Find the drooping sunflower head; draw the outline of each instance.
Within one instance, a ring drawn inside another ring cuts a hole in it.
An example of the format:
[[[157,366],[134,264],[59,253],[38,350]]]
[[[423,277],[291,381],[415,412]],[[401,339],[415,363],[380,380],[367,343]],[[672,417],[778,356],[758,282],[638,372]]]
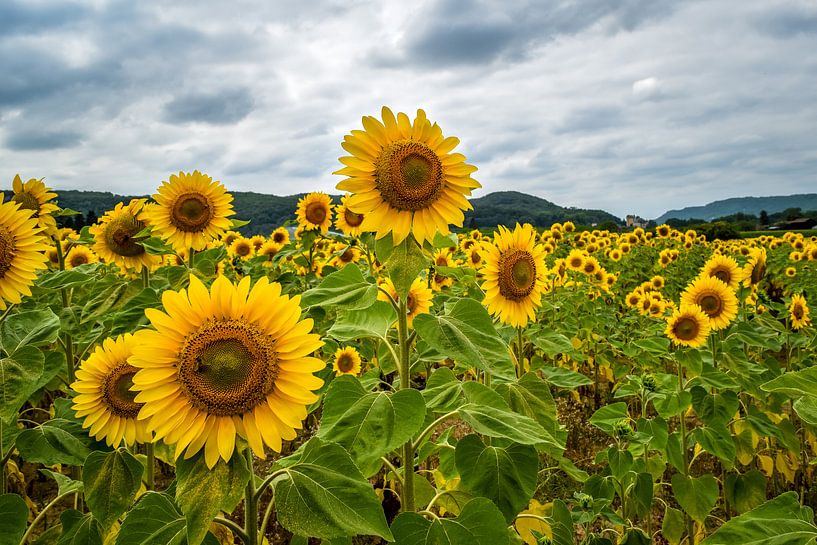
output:
[[[345,375],[350,375],[355,376],[360,373],[362,360],[360,355],[354,347],[344,347],[337,350],[334,355],[333,370],[336,376]]]
[[[798,330],[811,325],[810,312],[806,299],[801,295],[796,295],[792,297],[789,309],[789,316],[792,328]]]
[[[748,252],[749,258],[742,271],[742,281],[744,286],[748,287],[758,285],[765,275],[766,271],[766,249],[762,248],[751,248]]]
[[[535,319],[536,308],[540,305],[541,295],[545,289],[545,275],[547,271],[544,260],[545,253],[541,246],[536,243],[537,237],[535,229],[529,223],[521,227],[518,223],[513,232],[503,226],[495,233],[493,245],[486,245],[485,260],[482,271],[485,280],[482,286],[486,294],[483,302],[491,314],[498,316],[504,323],[517,327],[523,327],[530,321]]]
[[[65,265],[67,269],[72,269],[79,266],[98,262],[98,258],[91,249],[83,245],[74,245],[65,257]]]
[[[361,226],[364,219],[363,215],[352,211],[347,205],[350,195],[344,195],[341,199],[341,204],[337,205],[335,209],[335,227],[348,236],[358,236],[362,233]]]
[[[36,219],[32,217],[32,211],[20,208],[19,204],[13,201],[3,202],[4,195],[0,192],[0,244],[0,310],[5,310],[7,302],[19,304],[23,295],[31,296],[30,288],[37,275],[37,271],[46,267],[48,246]]]
[[[94,237],[93,251],[106,263],[114,263],[123,268],[132,268],[139,269],[143,266],[152,267],[160,260],[157,256],[150,255],[139,241],[138,235],[147,225],[145,209],[145,199],[133,199],[126,205],[119,202],[113,210],[105,213],[100,219],[98,223],[90,227],[90,232]]]
[[[716,278],[724,283],[732,289],[737,289],[740,279],[740,269],[736,261],[729,256],[721,255],[714,255],[705,263],[702,273],[703,275]]]
[[[114,447],[118,446],[124,438],[126,444],[151,442],[152,438],[145,421],[138,420],[138,414],[143,404],[135,401],[136,392],[131,390],[137,369],[128,362],[135,344],[133,335],[125,334],[114,339],[108,338],[83,361],[76,373],[77,380],[70,387],[77,393],[72,402],[78,418],[83,418],[83,428],[90,428],[89,434],[99,440],[104,437],[107,444]]]
[[[190,458],[202,449],[208,467],[213,467],[219,459],[229,460],[234,451],[236,434],[244,438],[257,456],[263,458],[265,445],[280,453],[283,440],[292,440],[307,414],[306,406],[319,399],[313,392],[324,383],[314,373],[325,368],[323,360],[310,356],[323,344],[318,335],[311,333],[313,320],[300,320],[299,296],[291,298],[281,293],[281,286],[263,277],[250,289],[250,277],[244,277],[237,285],[220,275],[209,289],[193,276],[187,290],[165,291],[162,298],[164,310],[148,309],[146,314],[154,329],[140,331],[130,363],[139,370],[133,379],[137,402],[144,403],[139,415],[163,442],[176,445],[175,455]]]
[[[31,179],[24,183],[18,173],[13,180],[13,192],[12,201],[19,203],[21,209],[32,211],[32,217],[36,218],[39,226],[49,235],[57,234],[56,219],[51,215],[58,210],[58,206],[50,201],[56,198],[57,194],[47,187],[41,179]]]
[[[688,286],[681,296],[681,304],[696,305],[709,317],[712,330],[720,330],[726,328],[737,315],[738,301],[735,292],[724,283],[715,277],[700,276]]]
[[[352,155],[339,158],[345,167],[334,173],[347,176],[336,188],[353,193],[346,204],[350,210],[364,216],[360,230],[376,232],[378,239],[391,232],[396,245],[412,233],[418,241],[432,240],[437,230],[445,235],[450,233],[449,224],[462,226],[464,218],[463,211],[473,208],[465,197],[481,185],[470,177],[477,167],[466,164],[463,154],[451,153],[460,141],[454,137],[445,138],[439,126],[430,122],[423,110],[418,110],[413,124],[405,113],[398,113],[396,117],[388,107],[382,107],[382,121],[370,116],[363,117],[363,131],[357,130],[346,136],[341,146]]]
[[[296,213],[298,224],[307,230],[320,229],[322,233],[327,233],[332,221],[332,209],[331,198],[326,193],[316,192],[307,195],[299,200]]]
[[[209,176],[198,171],[191,173],[180,172],[170,176],[167,181],[163,181],[153,198],[159,205],[150,209],[148,218],[156,233],[176,250],[192,248],[197,251],[205,249],[208,243],[221,237],[231,226],[230,216],[234,214],[232,204],[233,198],[219,181],[215,181]]]
[[[667,321],[667,326],[665,333],[671,340],[674,344],[684,346],[695,348],[704,345],[710,332],[710,320],[701,308],[696,305],[690,305],[682,302],[679,309],[675,310],[672,315]]]

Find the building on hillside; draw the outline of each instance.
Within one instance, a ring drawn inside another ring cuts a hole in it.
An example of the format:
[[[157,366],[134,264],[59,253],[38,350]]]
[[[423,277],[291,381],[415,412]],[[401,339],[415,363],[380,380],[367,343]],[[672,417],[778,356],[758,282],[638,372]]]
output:
[[[636,227],[646,228],[647,226],[648,220],[646,220],[637,215],[626,215],[626,226],[629,228],[638,228]]]
[[[803,217],[792,220],[780,222],[776,223],[774,227],[781,230],[800,230],[813,229],[817,224],[817,220],[807,217]]]

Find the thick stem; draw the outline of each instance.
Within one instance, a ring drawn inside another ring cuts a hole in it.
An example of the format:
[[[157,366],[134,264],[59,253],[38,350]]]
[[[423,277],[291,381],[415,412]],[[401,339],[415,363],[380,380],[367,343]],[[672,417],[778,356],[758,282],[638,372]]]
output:
[[[410,376],[410,366],[407,317],[408,310],[405,297],[401,297],[398,302],[398,337],[400,349],[399,373],[400,377],[400,389],[406,389],[411,387]],[[410,438],[403,447],[403,470],[402,511],[411,512],[415,510],[414,497],[414,446]]]
[[[517,329],[517,340],[516,344],[517,352],[517,377],[521,377],[524,373],[524,366],[523,343],[523,333],[522,328],[520,325]]]
[[[155,486],[155,464],[154,443],[146,443],[146,486],[147,490],[154,490]]]
[[[252,450],[248,448],[245,452],[248,466],[250,473],[250,478],[245,490],[245,523],[246,545],[258,545],[258,499],[256,496],[256,492],[254,480],[253,457]]]
[[[683,410],[680,415],[680,419],[681,449],[683,457],[683,475],[686,476],[689,474],[689,456],[687,448],[687,439],[686,416]],[[695,540],[694,523],[689,515],[685,513],[685,517],[688,535],[688,541],[689,545],[695,545]],[[679,391],[684,391],[683,369],[679,361],[677,367],[679,386]]]

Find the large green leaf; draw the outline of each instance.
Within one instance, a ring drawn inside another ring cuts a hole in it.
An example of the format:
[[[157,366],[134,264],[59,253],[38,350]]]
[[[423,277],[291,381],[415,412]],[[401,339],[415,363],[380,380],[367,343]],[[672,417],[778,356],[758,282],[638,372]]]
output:
[[[345,308],[350,310],[367,308],[375,302],[377,295],[377,286],[365,280],[358,266],[350,263],[340,270],[329,275],[316,287],[306,291],[302,295],[300,304],[304,307],[318,306],[323,307],[336,306]]]
[[[726,467],[733,467],[736,455],[736,448],[735,443],[731,434],[726,426],[722,424],[711,425],[698,428],[694,431],[694,437],[704,450],[718,457]]]
[[[54,479],[58,486],[58,494],[61,495],[72,492],[83,491],[84,485],[82,481],[74,480],[64,474],[46,469],[40,469],[40,472]]]
[[[702,524],[715,505],[719,495],[719,489],[717,481],[712,475],[704,475],[700,477],[691,477],[676,473],[671,480],[673,493],[677,501],[688,515]]]
[[[542,426],[532,419],[514,412],[480,404],[469,403],[458,408],[458,414],[465,421],[477,432],[491,437],[502,437],[521,444],[534,445],[545,443],[549,444],[551,448],[559,448],[559,443]]]
[[[544,382],[534,373],[529,372],[516,381],[499,384],[496,388],[497,392],[501,394],[511,410],[517,413],[530,417],[542,426],[556,442],[556,452],[551,450],[550,453],[555,457],[565,449],[566,433],[558,421],[555,403],[553,399],[548,385]]]
[[[700,545],[812,545],[817,538],[817,528],[814,524],[814,515],[809,507],[801,506],[795,492],[786,492],[754,509],[728,521],[712,534],[702,541]]]
[[[725,391],[721,393],[713,394],[708,393],[703,387],[696,386],[691,389],[693,407],[698,415],[706,424],[714,426],[728,424],[740,406],[740,403],[736,393],[731,391]]]
[[[83,466],[83,479],[86,503],[94,516],[105,531],[125,512],[132,503],[140,486],[144,468],[141,462],[125,449],[121,448],[110,452],[92,452],[86,459]]]
[[[392,538],[382,507],[370,484],[364,478],[346,451],[339,445],[313,437],[299,451],[286,461],[286,467],[274,466],[279,473],[271,483],[274,488],[277,516],[282,525],[295,534],[324,538],[332,538],[359,534],[376,535],[388,540]]]
[[[754,469],[742,474],[731,473],[726,476],[724,488],[725,494],[729,504],[734,507],[738,513],[744,513],[761,505],[766,499],[766,490],[767,484],[766,477],[759,471]]]
[[[513,444],[505,448],[486,446],[477,435],[468,435],[457,443],[455,455],[455,462],[461,478],[462,485],[473,494],[487,498],[494,502],[503,514],[507,523],[512,523],[517,514],[527,506],[535,491],[538,471],[538,455],[536,449],[529,445]]]
[[[29,509],[22,497],[16,494],[4,494],[0,496],[0,545],[17,545],[25,532],[29,513]]]
[[[407,297],[412,283],[424,269],[428,266],[428,262],[421,249],[412,236],[408,236],[399,244],[394,246],[388,258],[384,264],[389,277],[392,281],[399,298],[403,298]]]
[[[557,332],[550,328],[544,327],[531,336],[531,340],[536,347],[542,350],[545,355],[551,358],[563,353],[570,353],[574,352],[574,348],[569,338],[562,334]]]
[[[212,469],[208,468],[202,452],[188,460],[179,459],[176,468],[177,481],[176,492],[176,501],[185,516],[187,524],[188,545],[199,545],[205,537],[213,519],[220,511],[231,512],[242,498],[245,487],[251,477],[251,471],[247,466],[244,456],[237,452],[232,457],[228,463],[220,459]]]
[[[462,383],[456,376],[450,368],[442,367],[433,371],[422,394],[428,408],[437,412],[447,412],[456,408],[463,404],[463,398]]]
[[[799,371],[791,371],[761,385],[762,390],[769,392],[778,392],[793,397],[809,396],[813,397],[817,396],[817,366],[813,366]]]
[[[356,377],[343,376],[334,380],[326,392],[322,420],[318,436],[324,439],[342,445],[354,459],[364,475],[369,476],[377,472],[381,465],[380,457],[408,441],[423,425],[426,409],[422,395],[417,390],[406,389],[395,392],[366,392]]]
[[[40,346],[53,343],[59,334],[60,326],[60,320],[49,308],[24,311],[9,316],[5,319],[0,327],[0,346],[10,357],[23,346]]]
[[[116,545],[181,545],[186,543],[186,523],[185,518],[176,505],[171,497],[165,494],[151,491],[140,497],[139,501],[127,514],[122,524],[116,540]],[[208,533],[204,541],[206,545],[217,545],[218,541],[213,535]]]
[[[451,358],[469,367],[474,367],[504,378],[513,378],[512,365],[507,345],[494,327],[492,319],[485,308],[474,299],[464,298],[456,302],[447,315],[437,316],[423,313],[414,318],[413,325],[419,337],[443,356]]]
[[[575,389],[581,386],[593,384],[593,380],[582,374],[563,367],[544,366],[539,369],[544,375],[549,384],[562,388],[571,389]]]
[[[98,522],[91,514],[82,515],[79,511],[73,510],[66,510],[60,516],[63,532],[56,545],[102,545],[103,541],[102,536],[102,531]]]
[[[354,340],[363,337],[373,337],[386,340],[386,336],[391,326],[396,320],[396,314],[391,303],[384,301],[377,301],[367,308],[345,312],[339,316],[325,335],[341,341]]]
[[[54,418],[34,428],[24,430],[17,436],[16,445],[22,458],[29,462],[50,465],[56,464],[81,465],[92,450],[105,450],[105,445],[96,441],[88,436],[87,430],[83,429],[79,423],[60,418]]]
[[[44,370],[44,358],[40,349],[32,346],[26,346],[16,351],[14,357],[0,358],[0,420],[9,421],[16,417],[19,410],[31,395],[37,390],[38,381]]]
[[[680,544],[686,530],[685,520],[683,512],[677,509],[667,506],[665,510],[664,517],[662,523],[662,533],[666,540],[672,545],[678,545]]]
[[[617,402],[602,407],[595,412],[588,421],[608,434],[614,434],[616,424],[629,417],[626,403],[622,402]]]
[[[485,498],[475,498],[466,504],[457,518],[441,518],[431,521],[416,513],[401,513],[392,524],[396,545],[508,545],[509,536],[503,515],[491,501]]]

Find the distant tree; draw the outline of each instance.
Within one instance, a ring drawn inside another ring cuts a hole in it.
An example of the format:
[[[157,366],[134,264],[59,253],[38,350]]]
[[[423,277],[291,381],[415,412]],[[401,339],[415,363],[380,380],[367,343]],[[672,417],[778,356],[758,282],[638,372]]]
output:
[[[782,213],[787,221],[790,221],[798,218],[802,216],[802,211],[800,207],[794,207],[785,209]]]
[[[85,225],[93,225],[98,222],[98,218],[94,210],[88,210],[88,211],[85,217],[84,222]]]
[[[471,230],[477,229],[477,225],[476,220],[474,216],[473,215],[470,219],[468,226]]]
[[[769,216],[766,210],[761,210],[759,216],[759,223],[764,226],[765,226],[769,225]]]

